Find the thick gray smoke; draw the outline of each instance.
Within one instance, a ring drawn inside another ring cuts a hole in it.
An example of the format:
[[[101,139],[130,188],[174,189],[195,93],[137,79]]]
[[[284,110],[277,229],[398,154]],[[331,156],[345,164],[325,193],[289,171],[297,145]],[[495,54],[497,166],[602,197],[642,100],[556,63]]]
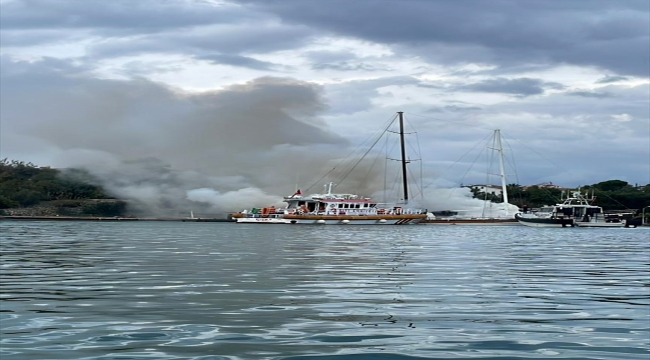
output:
[[[318,116],[326,109],[321,86],[288,78],[265,77],[214,91],[191,93],[143,79],[116,80],[95,78],[84,69],[60,60],[48,59],[31,63],[14,61],[3,57],[1,70],[2,118],[1,148],[21,159],[21,155],[38,164],[62,168],[71,167],[88,169],[113,196],[129,200],[131,212],[143,215],[186,216],[192,210],[197,215],[214,215],[256,206],[279,205],[282,196],[292,194],[297,184],[303,191],[322,192],[322,184],[329,181],[340,182],[335,191],[379,196],[378,200],[396,201],[401,195],[394,190],[382,193],[385,183],[394,184],[398,178],[386,177],[380,153],[373,153],[350,171],[356,159],[349,157],[353,149],[345,138],[330,130]],[[440,196],[427,193],[422,207],[440,208]],[[450,202],[448,209],[458,208],[458,204]],[[477,200],[466,199],[479,207]]]
[[[3,58],[1,90],[3,94],[1,112],[3,121],[2,146],[13,153],[39,154],[43,165],[85,168],[98,178],[103,186],[115,196],[130,200],[133,210],[141,214],[156,215],[196,212],[225,212],[279,201],[281,196],[293,192],[297,177],[301,187],[310,185],[349,153],[347,141],[327,128],[318,116],[325,108],[321,86],[288,78],[265,77],[216,91],[189,93],[144,79],[122,80],[97,79],[86,74],[85,70],[57,60],[47,59],[36,63],[16,62]]]

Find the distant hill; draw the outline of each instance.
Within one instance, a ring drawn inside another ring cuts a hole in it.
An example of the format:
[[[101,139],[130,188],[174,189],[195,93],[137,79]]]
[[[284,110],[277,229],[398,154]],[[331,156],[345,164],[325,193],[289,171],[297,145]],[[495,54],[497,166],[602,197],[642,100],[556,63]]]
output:
[[[595,204],[602,207],[606,210],[641,210],[645,207],[650,206],[650,184],[642,186],[636,186],[621,180],[609,180],[590,185],[586,185],[579,187],[582,193],[588,192],[595,197]],[[539,207],[545,205],[551,205],[561,202],[561,195],[563,190],[555,187],[541,186],[536,185],[524,187],[518,184],[509,184],[507,188],[509,196],[509,203],[522,207],[524,205],[531,207]],[[474,198],[490,200],[494,202],[502,202],[501,194],[489,193],[487,194],[477,187],[471,188]]]
[[[93,184],[99,182],[86,172],[76,169],[64,171],[47,167],[39,167],[33,164],[20,161],[9,161],[3,158],[0,162],[0,211],[6,214],[34,216],[69,215],[82,216],[123,216],[126,211],[126,202],[109,196],[101,187]]]

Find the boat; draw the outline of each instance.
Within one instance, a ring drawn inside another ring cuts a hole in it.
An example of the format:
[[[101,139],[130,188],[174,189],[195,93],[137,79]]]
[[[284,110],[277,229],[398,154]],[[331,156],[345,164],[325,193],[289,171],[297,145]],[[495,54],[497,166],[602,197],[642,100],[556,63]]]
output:
[[[517,219],[509,214],[507,205],[509,204],[503,155],[503,147],[502,147],[500,130],[496,129],[493,134],[494,148],[491,148],[499,153],[499,158],[501,187],[503,198],[503,204],[505,204],[505,216],[501,217],[489,217],[484,216],[478,217],[466,217],[455,215],[442,217],[431,214],[421,223],[435,225],[520,225]]]
[[[534,227],[598,227],[600,228],[625,227],[627,223],[619,217],[615,217],[605,214],[602,207],[593,205],[594,197],[588,198],[579,191],[572,191],[563,202],[552,206],[545,206],[534,212],[525,207],[522,212],[515,214],[515,218],[523,225]]]
[[[239,223],[272,224],[298,224],[343,225],[347,224],[368,225],[406,225],[417,224],[426,219],[426,212],[420,209],[408,207],[409,195],[406,163],[411,162],[406,158],[404,134],[404,125],[403,112],[398,112],[401,153],[402,186],[403,196],[402,202],[393,204],[377,202],[371,198],[356,194],[348,193],[337,193],[333,192],[335,185],[332,181],[326,184],[325,193],[319,194],[303,195],[299,188],[292,196],[284,196],[283,201],[287,203],[287,207],[277,208],[272,206],[247,210],[231,215]],[[388,127],[383,131],[388,133]],[[394,118],[389,125],[393,124]]]

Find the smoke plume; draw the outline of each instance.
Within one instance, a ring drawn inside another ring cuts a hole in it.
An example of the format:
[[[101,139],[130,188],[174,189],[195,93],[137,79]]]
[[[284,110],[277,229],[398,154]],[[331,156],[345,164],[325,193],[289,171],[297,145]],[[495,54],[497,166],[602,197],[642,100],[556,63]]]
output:
[[[0,114],[2,121],[2,151],[36,163],[61,168],[82,168],[88,170],[111,195],[128,200],[131,212],[142,215],[187,215],[191,209],[198,215],[211,215],[279,203],[282,195],[291,195],[297,183],[304,191],[322,192],[322,184],[329,181],[337,183],[336,191],[373,195],[393,201],[401,196],[397,190],[380,193],[386,183],[394,183],[397,178],[386,176],[380,153],[372,153],[359,163],[349,157],[352,148],[346,139],[329,128],[319,117],[327,108],[320,85],[288,78],[265,77],[213,91],[189,92],[141,78],[122,80],[96,78],[87,68],[78,67],[64,61],[46,58],[35,62],[15,61],[2,56],[0,91],[2,95]],[[422,206],[431,209],[455,209],[462,205],[451,200],[447,206],[435,192],[428,192]],[[467,203],[483,207],[474,199],[465,199]]]

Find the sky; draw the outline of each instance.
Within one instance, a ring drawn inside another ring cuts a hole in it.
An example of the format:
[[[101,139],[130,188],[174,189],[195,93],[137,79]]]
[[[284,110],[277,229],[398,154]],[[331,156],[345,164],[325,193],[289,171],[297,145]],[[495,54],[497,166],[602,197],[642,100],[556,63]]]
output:
[[[429,192],[428,207],[443,209],[458,207],[459,201],[449,194],[462,184],[496,183],[487,140],[494,129],[501,129],[508,182],[526,185],[548,182],[571,188],[617,178],[638,185],[650,183],[650,3],[646,0],[601,1],[495,0],[354,0],[244,0],[240,1],[200,0],[0,0],[0,157],[28,161],[42,166],[87,168],[116,196],[145,200],[143,210],[182,200],[222,209],[273,202],[299,188],[319,190],[325,181],[341,181],[341,190],[374,193],[386,182],[387,165],[375,166],[377,156],[356,166],[362,175],[346,175],[354,153],[401,110],[406,119],[410,171],[422,182],[414,192]]]

